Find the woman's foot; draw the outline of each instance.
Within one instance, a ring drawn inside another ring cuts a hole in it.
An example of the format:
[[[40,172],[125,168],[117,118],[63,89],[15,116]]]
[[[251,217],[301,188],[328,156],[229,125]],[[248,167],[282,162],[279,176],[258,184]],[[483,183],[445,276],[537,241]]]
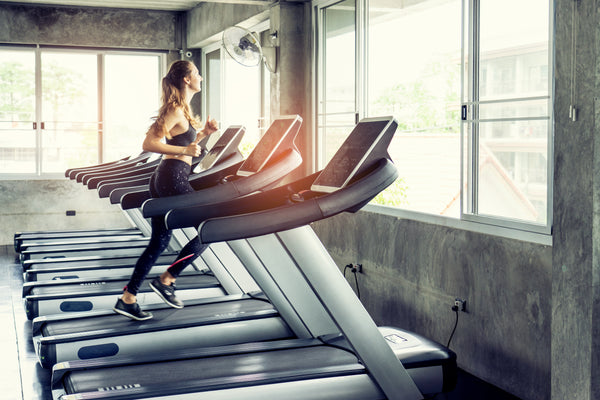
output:
[[[160,276],[152,280],[149,285],[154,292],[158,294],[165,303],[174,308],[180,309],[184,306],[183,302],[175,296],[175,287],[174,283],[167,285],[161,282]]]
[[[134,320],[141,321],[150,319],[153,317],[152,313],[141,310],[137,302],[130,304],[124,302],[123,299],[119,298],[113,309],[116,312],[120,314],[130,318]]]

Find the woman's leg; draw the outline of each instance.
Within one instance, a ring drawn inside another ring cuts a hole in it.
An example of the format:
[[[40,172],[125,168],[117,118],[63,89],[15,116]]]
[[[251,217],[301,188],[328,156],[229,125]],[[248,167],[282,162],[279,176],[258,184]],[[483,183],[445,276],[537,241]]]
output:
[[[188,242],[180,252],[176,260],[161,276],[162,283],[168,285],[174,282],[184,269],[200,256],[202,253],[208,246],[207,244],[201,244],[197,236]]]
[[[156,260],[169,244],[171,233],[165,226],[162,218],[152,218],[152,233],[150,241],[147,247],[139,258],[135,266],[130,280],[124,289],[122,297],[118,299],[113,309],[116,312],[135,320],[146,320],[152,318],[152,314],[141,310],[136,300],[136,296],[141,284],[154,264]]]
[[[171,231],[166,228],[163,217],[155,217],[151,218],[152,230],[151,238],[148,245],[137,261],[130,279],[125,289],[126,293],[132,295],[134,301],[137,294],[142,283],[158,258],[167,247],[171,238]],[[130,303],[126,301],[132,297],[125,295],[123,299],[126,303]]]

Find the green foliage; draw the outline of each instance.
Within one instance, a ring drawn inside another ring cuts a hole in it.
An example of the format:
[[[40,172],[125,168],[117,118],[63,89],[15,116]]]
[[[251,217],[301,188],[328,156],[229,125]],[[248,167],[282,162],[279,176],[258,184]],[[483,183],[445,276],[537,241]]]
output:
[[[47,115],[52,115],[54,120],[72,120],[74,116],[61,115],[60,110],[67,106],[77,104],[80,100],[84,98],[85,94],[79,82],[83,82],[83,75],[77,71],[70,68],[60,66],[51,61],[44,64],[42,69],[43,83],[42,91],[45,106],[53,108]]]
[[[457,76],[460,72],[458,67],[448,62],[435,62],[430,64],[418,79],[408,82],[391,83],[389,87],[376,99],[371,103],[370,115],[394,115],[399,122],[398,133],[407,132],[426,132],[435,134],[451,132],[457,132],[459,128],[459,89],[455,84],[459,81]]]
[[[23,121],[31,120],[34,112],[35,97],[35,80],[33,72],[18,62],[10,61],[0,63],[0,120]]]
[[[0,120],[21,121],[33,120],[35,112],[35,76],[33,70],[16,61],[5,61],[0,64]],[[79,82],[83,81],[83,75],[74,69],[58,65],[51,61],[44,64],[42,70],[43,84],[42,93],[45,107],[53,108],[46,111],[56,120],[62,119],[69,120],[69,116],[60,115],[59,110],[65,106],[76,104],[84,98],[84,92]]]
[[[399,178],[385,190],[377,195],[374,199],[371,200],[371,204],[375,204],[398,207],[407,204],[407,198],[406,193],[407,187],[403,178]]]

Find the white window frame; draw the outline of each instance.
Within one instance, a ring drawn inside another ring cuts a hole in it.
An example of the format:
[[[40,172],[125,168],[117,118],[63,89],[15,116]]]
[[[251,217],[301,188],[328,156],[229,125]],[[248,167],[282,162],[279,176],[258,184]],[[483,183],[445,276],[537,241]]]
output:
[[[225,74],[224,49],[222,48],[221,35],[219,34],[219,39],[211,43],[204,45],[201,49],[201,75],[206,74],[207,68],[207,55],[218,50],[220,55],[220,73],[221,79],[219,83],[219,90],[221,94],[220,99],[221,120],[218,122],[229,121],[229,117],[227,114],[227,108],[225,104],[227,100],[224,97],[225,88],[224,81],[226,79]],[[208,79],[202,80],[202,89],[201,93],[202,99],[202,115],[209,115],[210,111],[207,109],[208,105],[208,96],[210,96],[206,87]],[[256,32],[260,33],[270,29],[270,20],[265,20],[249,28],[250,32]],[[268,96],[269,94],[264,94],[262,88],[264,86],[262,80],[271,78],[264,74],[265,67],[261,64],[257,67],[261,68],[261,91],[262,96]],[[257,100],[261,103],[261,111],[264,114],[264,102],[262,98]],[[260,132],[264,134],[264,122]],[[264,115],[261,116],[261,120],[264,119]],[[225,125],[220,128],[226,129]]]
[[[407,210],[395,207],[370,204],[364,207],[365,211],[380,213],[403,219],[409,219],[437,225],[547,245],[552,245],[552,206],[553,168],[553,99],[554,93],[553,68],[554,45],[552,40],[554,8],[551,0],[550,4],[549,17],[549,50],[548,75],[550,92],[548,100],[549,108],[548,134],[547,197],[547,223],[543,225],[514,220],[477,215],[463,210],[465,190],[461,190],[461,205],[460,218],[455,218]],[[356,0],[356,95],[357,115],[360,119],[366,116],[367,70],[366,60],[368,53],[366,38],[368,23],[368,0]],[[342,0],[312,0],[312,16],[315,52],[313,69],[316,76],[313,94],[314,132],[319,132],[319,102],[318,98],[320,79],[324,75],[322,62],[323,56],[321,24],[322,20],[322,9],[340,2]],[[472,16],[466,11],[473,10],[472,3],[479,0],[463,0],[463,29],[468,34],[474,28]],[[322,165],[324,156],[322,145],[324,138],[315,137],[316,161]],[[473,88],[465,87],[466,77],[461,76],[463,93],[460,98],[465,99],[465,91]],[[463,166],[461,161],[461,187],[465,187]],[[461,140],[465,137],[463,130],[466,124],[461,123]],[[463,61],[465,54],[465,37],[463,33]],[[461,160],[465,146],[461,143]],[[471,47],[469,54],[473,54]]]
[[[151,51],[81,48],[54,46],[14,46],[8,45],[0,47],[0,51],[4,50],[15,51],[33,51],[35,59],[35,109],[34,118],[36,137],[35,173],[0,173],[0,179],[7,180],[17,180],[64,179],[64,173],[48,173],[42,171],[41,160],[41,146],[42,98],[42,79],[41,62],[42,52],[48,53],[53,52],[87,54],[93,54],[97,55],[98,75],[97,81],[98,89],[98,131],[98,163],[113,161],[104,159],[106,145],[103,135],[105,125],[105,83],[105,55],[147,55],[159,57],[159,69],[157,78],[159,82],[166,69],[166,53],[161,51]],[[156,93],[159,98],[160,93]]]
[[[461,209],[460,216],[461,220],[485,225],[502,227],[518,231],[529,232],[542,235],[550,235],[552,227],[553,171],[553,96],[554,92],[553,77],[553,40],[549,40],[548,57],[548,81],[549,95],[539,98],[513,99],[513,102],[538,99],[547,100],[549,117],[543,119],[548,121],[547,142],[547,173],[546,224],[540,224],[502,217],[486,216],[478,214],[478,198],[477,194],[478,176],[478,143],[476,134],[471,136],[466,134],[467,125],[471,126],[471,132],[475,131],[478,121],[473,110],[480,104],[489,104],[495,101],[482,102],[478,101],[478,89],[477,84],[479,73],[479,38],[473,33],[478,31],[477,26],[479,22],[478,13],[480,0],[463,0],[463,32],[462,59],[466,61],[468,51],[469,76],[465,78],[465,67],[462,68],[462,105],[467,112],[466,117],[461,125],[461,160],[467,159],[471,166],[461,163],[461,187],[467,187],[469,190],[461,190]],[[553,25],[553,2],[549,0],[549,39],[552,39]],[[518,121],[520,118],[503,118],[502,121]],[[468,157],[463,154],[466,148],[470,153]],[[468,85],[463,84],[468,81]],[[531,120],[536,118],[527,118]]]

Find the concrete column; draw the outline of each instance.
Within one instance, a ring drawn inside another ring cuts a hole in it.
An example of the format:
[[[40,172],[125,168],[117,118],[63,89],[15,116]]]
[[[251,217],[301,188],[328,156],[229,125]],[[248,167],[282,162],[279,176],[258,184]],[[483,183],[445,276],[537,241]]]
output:
[[[271,74],[271,116],[298,114],[303,118],[303,124],[297,138],[296,143],[302,154],[303,160],[304,172],[310,172],[314,162],[311,149],[313,124],[311,117],[312,91],[310,8],[310,4],[300,3],[280,2],[271,9],[271,32],[277,32],[277,38],[273,43],[277,48],[277,71]]]
[[[600,79],[600,70],[597,62],[599,26],[598,11],[600,1],[555,0],[555,112],[554,163],[554,217],[552,287],[552,341],[551,356],[552,400],[574,399],[583,400],[600,398],[600,292],[598,283],[600,246],[600,140],[597,122],[600,112],[597,98]],[[569,116],[569,107],[572,102],[577,108],[577,120],[573,121]],[[573,47],[573,9],[575,5],[575,17],[576,53]],[[575,77],[575,98],[571,100],[571,81]],[[572,71],[572,57],[576,54],[575,71]]]

